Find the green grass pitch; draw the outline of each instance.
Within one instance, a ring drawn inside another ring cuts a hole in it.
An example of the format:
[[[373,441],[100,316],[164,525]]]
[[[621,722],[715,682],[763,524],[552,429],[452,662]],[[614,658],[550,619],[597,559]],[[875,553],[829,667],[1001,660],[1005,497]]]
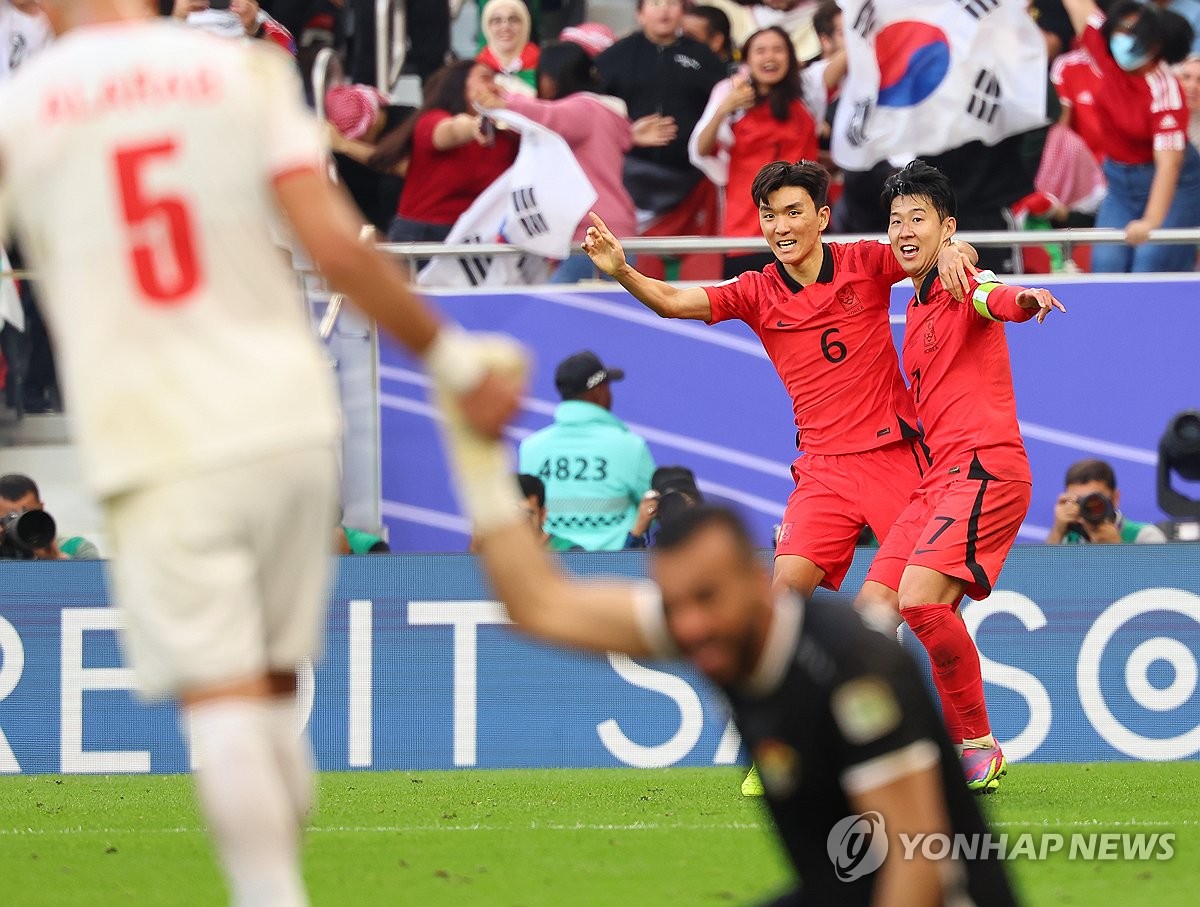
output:
[[[762,803],[739,796],[740,769],[486,771],[322,774],[318,804],[306,841],[305,872],[314,905],[580,905],[709,905],[757,903],[790,884],[789,867],[772,837]],[[5,905],[210,905],[224,902],[224,892],[185,776],[38,776],[0,778],[0,887]],[[1194,905],[1200,871],[1200,762],[1162,764],[1014,765],[1000,792],[982,801],[998,833],[1174,832],[1174,855],[1169,861],[1070,861],[1062,853],[1008,863],[1025,905]]]

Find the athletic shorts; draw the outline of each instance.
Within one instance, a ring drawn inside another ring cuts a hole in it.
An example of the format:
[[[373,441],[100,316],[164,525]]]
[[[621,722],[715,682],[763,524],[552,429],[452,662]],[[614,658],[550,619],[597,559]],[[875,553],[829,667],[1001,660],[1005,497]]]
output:
[[[965,594],[976,601],[989,595],[1028,511],[1031,498],[1031,484],[1027,482],[954,476],[942,477],[918,489],[884,542],[877,557],[905,557],[907,564],[922,566],[966,582]]]
[[[918,443],[906,440],[869,451],[837,455],[802,454],[793,464],[791,472],[796,484],[787,505],[776,548],[775,556],[792,555],[807,558],[825,572],[820,586],[838,590],[854,557],[854,550],[863,524],[869,525],[879,539],[884,539],[921,481],[920,469],[928,466]],[[897,589],[905,558],[895,557],[882,562],[878,553],[866,578]]]
[[[122,647],[141,694],[153,698],[258,677],[270,671],[289,671],[319,652],[330,590],[330,567],[339,493],[336,454],[332,448],[312,448],[269,455],[247,462],[140,488],[108,499],[104,505],[113,557],[111,568],[117,605],[123,615]]]

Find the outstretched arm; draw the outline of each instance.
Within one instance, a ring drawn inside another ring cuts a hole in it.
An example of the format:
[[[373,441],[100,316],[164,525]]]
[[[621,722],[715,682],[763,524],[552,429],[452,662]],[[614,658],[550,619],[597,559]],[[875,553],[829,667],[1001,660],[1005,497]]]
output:
[[[1063,5],[1069,16],[1072,25],[1077,35],[1082,33],[1086,28],[1088,19],[1100,10],[1095,0],[1062,0]]]
[[[1054,309],[1066,313],[1065,306],[1047,290],[1042,288],[1026,288],[1001,284],[988,272],[980,272],[989,278],[978,284],[971,295],[971,301],[977,313],[983,317],[995,321],[1009,321],[1020,322],[1035,318],[1040,325]]]
[[[644,305],[662,317],[693,319],[708,321],[712,318],[711,306],[705,289],[697,287],[682,289],[644,275],[628,264],[621,244],[597,214],[589,212],[593,225],[589,227],[581,246],[598,269],[616,279],[619,284]]]

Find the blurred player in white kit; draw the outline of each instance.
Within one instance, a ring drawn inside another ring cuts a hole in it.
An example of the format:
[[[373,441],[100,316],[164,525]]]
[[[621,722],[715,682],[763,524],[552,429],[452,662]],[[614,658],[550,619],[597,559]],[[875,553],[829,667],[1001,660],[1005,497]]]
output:
[[[290,58],[263,43],[226,41],[152,16],[142,0],[43,0],[59,40],[0,90],[0,166],[4,220],[21,238],[41,283],[89,484],[102,502],[114,551],[113,577],[125,627],[122,645],[143,694],[178,698],[190,723],[197,760],[197,794],[236,905],[294,905],[307,903],[300,868],[300,833],[313,788],[311,751],[295,725],[296,666],[318,652],[328,593],[329,529],[335,522],[338,491],[335,450],[339,422],[334,387],[288,269],[270,237],[270,221],[279,212],[327,279],[424,360],[437,386],[456,396],[479,431],[495,437],[518,403],[516,383],[486,369],[474,338],[446,325],[408,290],[405,273],[358,242],[359,218],[326,179],[319,126],[303,107],[300,82]]]

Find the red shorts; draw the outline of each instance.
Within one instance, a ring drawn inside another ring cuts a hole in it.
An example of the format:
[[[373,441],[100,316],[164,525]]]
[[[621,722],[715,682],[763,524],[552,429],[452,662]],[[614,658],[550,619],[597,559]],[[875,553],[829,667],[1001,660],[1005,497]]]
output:
[[[807,558],[825,572],[820,585],[837,591],[852,561],[855,546],[863,524],[869,525],[879,539],[884,539],[910,499],[921,478],[920,468],[927,465],[917,443],[905,440],[865,452],[836,455],[803,454],[791,465],[796,486],[788,501],[775,552],[776,556],[791,555]],[[896,589],[907,559],[907,552],[899,553],[882,562],[879,552],[866,578]]]
[[[926,567],[966,582],[965,595],[978,601],[989,594],[1027,514],[1031,498],[1031,483],[986,477],[939,476],[936,481],[924,484],[918,489],[884,541],[877,558],[904,556],[908,564]]]

